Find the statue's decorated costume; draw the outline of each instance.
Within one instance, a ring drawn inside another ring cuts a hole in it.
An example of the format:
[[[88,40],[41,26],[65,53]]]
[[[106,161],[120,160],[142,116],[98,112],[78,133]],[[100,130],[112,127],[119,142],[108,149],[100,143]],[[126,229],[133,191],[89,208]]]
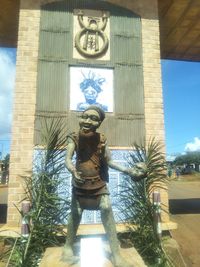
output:
[[[79,202],[81,208],[90,210],[99,209],[99,204],[101,195],[109,194],[107,187],[106,182],[108,182],[108,167],[106,162],[104,158],[106,139],[104,135],[96,132],[89,135],[85,135],[80,133],[73,133],[68,136],[75,144],[76,156],[76,168],[80,175],[83,180],[84,178],[84,183],[78,183],[74,180],[72,180],[72,193],[76,198]]]

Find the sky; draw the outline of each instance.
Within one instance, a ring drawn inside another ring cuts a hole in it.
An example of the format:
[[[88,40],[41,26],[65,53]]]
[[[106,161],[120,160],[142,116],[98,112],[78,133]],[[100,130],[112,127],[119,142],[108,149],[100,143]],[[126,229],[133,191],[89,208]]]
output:
[[[162,71],[163,93],[164,111],[165,127],[166,149],[168,159],[180,154],[182,154],[188,151],[193,151],[200,150],[200,69],[200,63],[168,60],[161,60]],[[11,135],[12,111],[13,96],[15,79],[16,49],[0,48],[0,159],[4,157],[9,152]]]
[[[8,153],[9,153],[11,134],[12,112],[13,95],[15,80],[16,58],[16,49],[10,49],[0,48],[0,159]]]
[[[165,126],[166,146],[167,156],[175,155],[184,153],[188,151],[195,151],[200,150],[200,80],[200,63],[168,60],[162,60],[162,72],[163,92],[164,110]]]

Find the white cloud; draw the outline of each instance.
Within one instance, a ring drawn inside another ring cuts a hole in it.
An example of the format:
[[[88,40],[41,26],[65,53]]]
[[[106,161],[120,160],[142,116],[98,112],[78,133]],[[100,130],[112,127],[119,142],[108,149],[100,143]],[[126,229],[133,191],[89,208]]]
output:
[[[200,150],[200,138],[196,137],[195,137],[193,142],[191,142],[187,143],[185,147],[185,151],[189,152],[198,151]]]
[[[173,160],[177,157],[174,155],[167,155],[166,158],[166,160],[170,162],[175,161]]]
[[[15,49],[12,49],[0,48],[0,143],[2,141],[1,140],[10,139],[11,126],[12,116],[12,107],[13,93],[15,77]]]

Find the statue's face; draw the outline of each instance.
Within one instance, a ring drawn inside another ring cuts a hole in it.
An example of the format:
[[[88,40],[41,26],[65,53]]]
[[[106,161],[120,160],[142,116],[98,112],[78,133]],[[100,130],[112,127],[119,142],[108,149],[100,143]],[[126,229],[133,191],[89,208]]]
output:
[[[100,126],[101,122],[99,114],[96,110],[88,110],[84,112],[83,113],[81,117],[79,122],[80,128],[81,131],[85,133],[95,132],[98,127]]]
[[[93,87],[89,86],[88,88],[84,90],[84,96],[86,100],[86,102],[93,103],[95,102],[98,95],[98,93]]]

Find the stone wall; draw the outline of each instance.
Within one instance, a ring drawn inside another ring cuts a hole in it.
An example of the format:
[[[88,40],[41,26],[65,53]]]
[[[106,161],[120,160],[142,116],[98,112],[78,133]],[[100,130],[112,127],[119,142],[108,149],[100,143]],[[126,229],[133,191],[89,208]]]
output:
[[[18,211],[14,206],[23,198],[24,189],[22,176],[28,175],[32,167],[32,162],[34,142],[33,143],[36,99],[37,73],[38,46],[39,36],[40,10],[40,5],[49,2],[54,2],[51,0],[21,0],[18,37],[16,80],[13,114],[12,140],[11,151],[10,179],[9,186],[7,225],[14,226],[19,225],[20,219]],[[156,0],[147,1],[125,0],[123,6],[130,9],[138,14],[142,17],[143,60],[144,68],[144,85],[145,107],[145,120],[146,136],[147,140],[154,136],[164,144],[165,140],[164,131],[163,106],[160,58],[159,35],[159,26],[157,16],[157,9]],[[168,207],[168,196],[167,191],[162,191],[161,199],[164,205]],[[121,5],[122,1],[116,0],[110,0],[109,2]],[[167,215],[162,217],[165,222],[169,220]]]

